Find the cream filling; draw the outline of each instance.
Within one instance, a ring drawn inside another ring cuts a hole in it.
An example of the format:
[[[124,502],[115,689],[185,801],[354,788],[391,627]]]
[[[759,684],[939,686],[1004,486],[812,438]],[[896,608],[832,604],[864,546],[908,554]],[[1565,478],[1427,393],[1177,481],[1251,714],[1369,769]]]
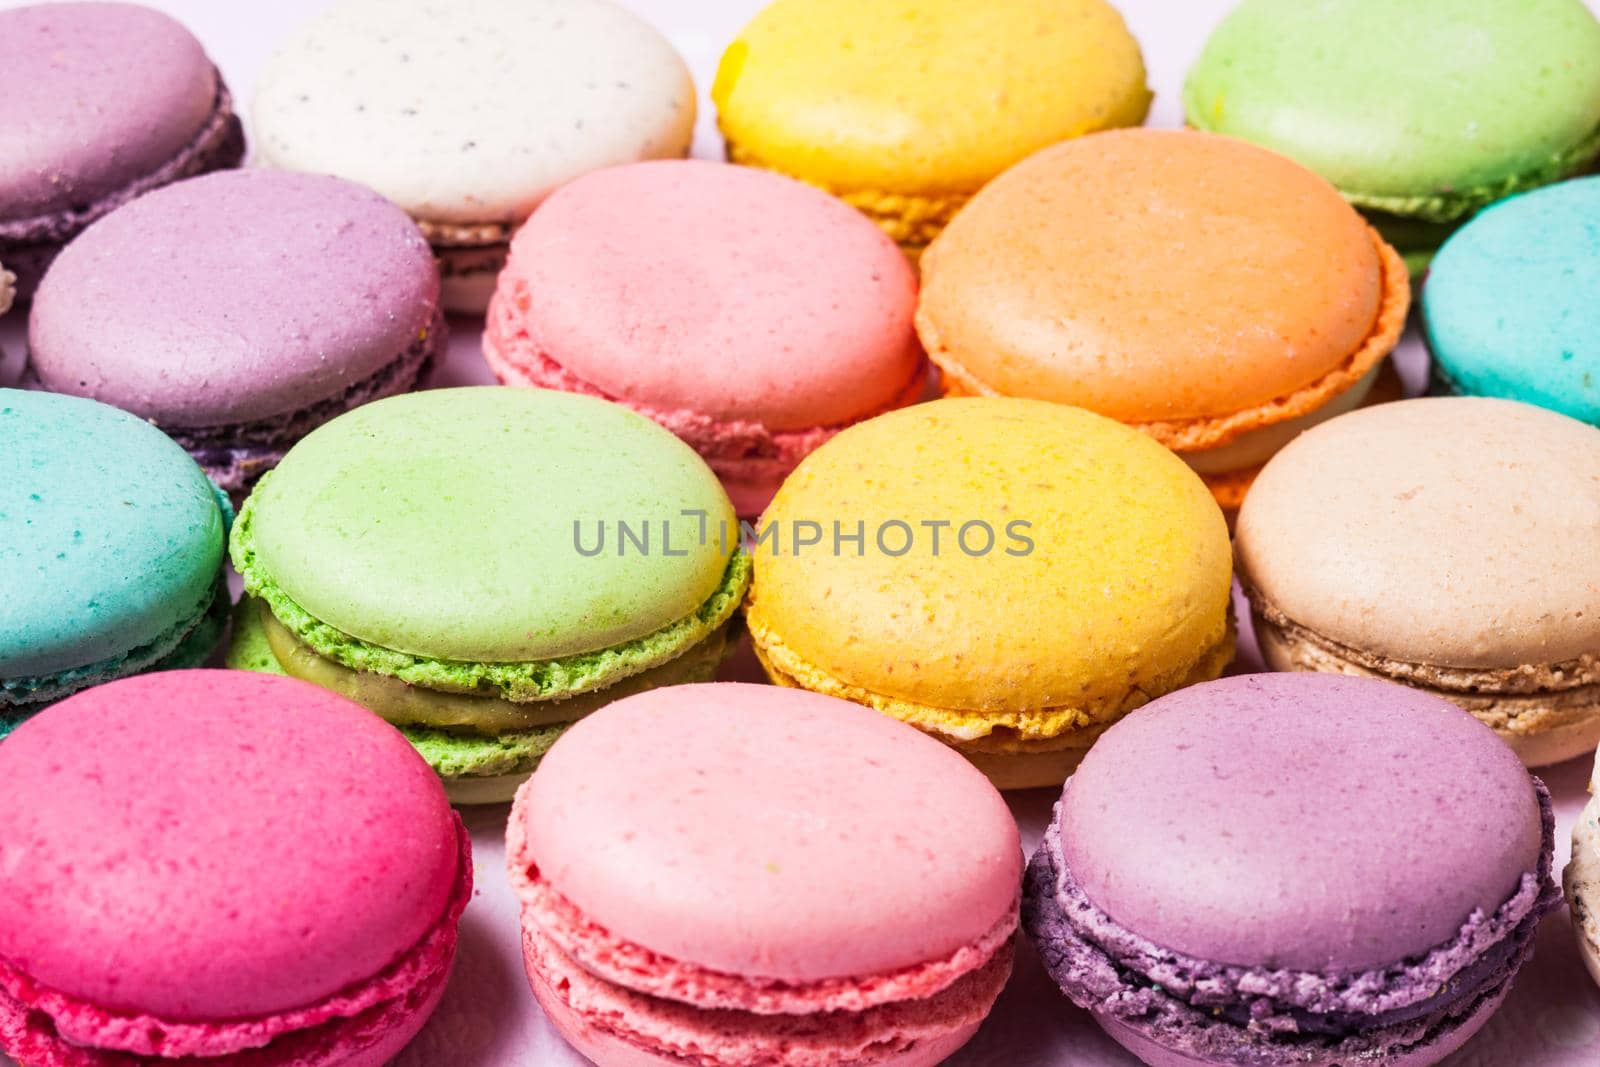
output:
[[[1355,409],[1367,398],[1384,363],[1380,359],[1364,376],[1348,389],[1318,409],[1296,418],[1248,432],[1219,447],[1197,452],[1178,452],[1179,456],[1197,473],[1215,475],[1249,469],[1264,463],[1301,433],[1321,423]]]
[[[415,686],[388,675],[353,670],[321,656],[300,641],[262,603],[257,605],[268,646],[286,673],[354,700],[393,724],[469,730],[491,736],[572,722],[626,695],[661,686],[697,680],[720,663],[726,644],[726,627],[720,628],[682,655],[666,663],[598,690],[561,699],[520,703],[493,696],[448,692]]]

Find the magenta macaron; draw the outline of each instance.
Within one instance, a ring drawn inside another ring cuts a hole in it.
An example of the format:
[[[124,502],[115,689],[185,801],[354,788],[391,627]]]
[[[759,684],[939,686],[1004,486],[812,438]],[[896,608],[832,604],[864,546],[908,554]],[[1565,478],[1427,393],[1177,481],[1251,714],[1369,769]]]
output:
[[[242,492],[307,432],[356,405],[414,388],[446,341],[438,273],[428,244],[411,218],[375,193],[342,179],[280,171],[248,170],[212,174],[168,186],[118,209],[86,230],[57,258],[37,292],[29,322],[30,368],[46,389],[100,400],[150,420],[184,446],[219,485]]]
[[[26,299],[58,250],[88,224],[142,193],[179,179],[212,170],[237,166],[244,156],[244,137],[227,88],[199,42],[171,17],[139,5],[119,3],[51,3],[0,10],[0,182],[0,260],[18,275],[21,295]]]
[[[1147,705],[1107,731],[1068,782],[1042,844],[1029,864],[1023,920],[1053,978],[1115,1038],[1154,1067],[1219,1064],[1422,1067],[1462,1046],[1498,1006],[1531,953],[1537,921],[1560,901],[1552,876],[1553,828],[1549,794],[1487,726],[1444,700],[1388,682],[1331,675],[1294,673],[1234,677],[1177,691]]]
[[[932,1067],[965,1043],[986,1016],[1010,972],[1021,872],[1018,831],[1000,794],[954,750],[870,709],[805,691],[727,683],[668,687],[618,701],[575,725],[556,743],[518,796],[508,827],[508,864],[522,904],[524,960],[535,995],[560,1034],[600,1067],[669,1067],[886,1065]]]
[[[490,308],[483,342],[486,359],[502,382],[598,395],[625,404],[665,425],[698,451],[722,479],[741,515],[757,515],[798,461],[845,426],[921,398],[926,364],[912,324],[917,291],[914,273],[894,244],[860,212],[809,186],[765,171],[701,161],[656,161],[608,169],[579,178],[554,194],[515,235]]]
[[[457,922],[471,891],[470,844],[436,777],[397,731],[355,704],[293,679],[240,672],[177,671],[115,681],[61,701],[22,725],[0,748],[0,1050],[29,1067],[127,1067],[179,1063],[273,1067],[380,1067],[416,1034],[441,997],[457,947]]]

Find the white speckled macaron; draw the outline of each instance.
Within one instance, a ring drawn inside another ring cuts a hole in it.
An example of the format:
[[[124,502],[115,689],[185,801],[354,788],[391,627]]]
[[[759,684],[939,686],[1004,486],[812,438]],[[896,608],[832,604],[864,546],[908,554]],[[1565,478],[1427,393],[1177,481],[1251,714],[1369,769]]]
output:
[[[252,115],[259,160],[267,165],[333,174],[367,185],[400,205],[421,225],[440,258],[446,308],[481,312],[504,260],[511,231],[556,187],[590,170],[641,160],[685,156],[691,143],[695,113],[695,91],[686,64],[658,31],[608,0],[340,0],[281,47],[260,78]]]

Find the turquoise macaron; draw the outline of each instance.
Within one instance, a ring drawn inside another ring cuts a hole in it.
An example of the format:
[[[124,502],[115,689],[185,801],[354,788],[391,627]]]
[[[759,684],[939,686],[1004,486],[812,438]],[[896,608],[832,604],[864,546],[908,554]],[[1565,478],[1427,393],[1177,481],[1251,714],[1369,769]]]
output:
[[[199,666],[221,638],[229,606],[222,568],[231,511],[227,500],[183,449],[145,421],[99,402],[41,392],[0,389],[0,678],[0,737],[46,705],[92,685],[151,670]]]
[[[1422,318],[1433,358],[1434,392],[1510,399],[1537,405],[1600,426],[1600,299],[1600,176],[1565,182],[1503,201],[1478,215],[1447,242],[1435,258],[1421,295]]]

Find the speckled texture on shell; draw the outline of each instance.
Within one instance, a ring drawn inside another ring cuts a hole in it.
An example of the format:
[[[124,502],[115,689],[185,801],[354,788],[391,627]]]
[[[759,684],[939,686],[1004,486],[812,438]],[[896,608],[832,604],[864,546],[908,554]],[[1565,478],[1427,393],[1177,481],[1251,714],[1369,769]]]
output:
[[[579,175],[609,165],[687,154],[695,116],[694,90],[686,65],[656,29],[608,0],[345,0],[314,19],[282,47],[263,72],[253,105],[253,129],[261,159],[278,167],[335,174],[377,189],[419,220],[443,225],[520,222],[550,191]]]

